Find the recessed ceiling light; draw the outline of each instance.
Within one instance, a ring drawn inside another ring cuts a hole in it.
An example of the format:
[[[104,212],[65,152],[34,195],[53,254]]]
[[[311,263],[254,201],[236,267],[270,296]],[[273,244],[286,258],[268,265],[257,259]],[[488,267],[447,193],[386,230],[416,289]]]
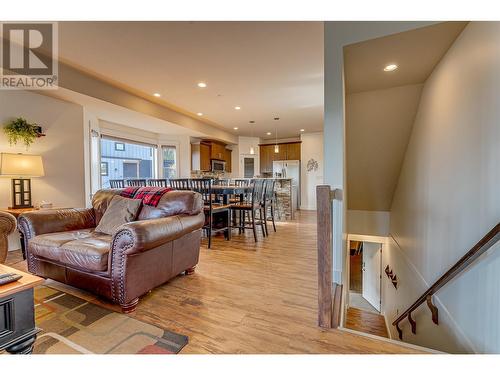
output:
[[[201,88],[206,88],[207,86],[208,85],[204,82],[199,82],[198,81],[197,86]]]
[[[384,67],[384,71],[387,72],[395,71],[398,67],[398,65],[394,64],[390,64]]]
[[[160,97],[162,95],[158,93],[154,93],[153,96],[158,97]]]
[[[232,129],[237,130],[238,130],[238,127],[235,127]]]
[[[234,108],[235,110],[239,110],[242,108],[239,106],[235,106]]]
[[[301,132],[304,132],[306,130],[304,129],[300,129]]]
[[[199,116],[203,116],[203,113],[199,112],[196,114]]]
[[[271,132],[267,132],[266,135],[268,135],[268,136],[272,134]]]

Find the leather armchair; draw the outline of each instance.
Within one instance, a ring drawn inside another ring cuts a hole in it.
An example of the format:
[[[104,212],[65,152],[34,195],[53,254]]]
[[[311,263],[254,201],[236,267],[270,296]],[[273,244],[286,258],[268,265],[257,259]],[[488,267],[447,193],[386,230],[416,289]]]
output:
[[[140,296],[183,272],[190,275],[198,262],[202,227],[204,222],[203,203],[200,194],[190,191],[176,191],[165,193],[157,207],[144,206],[138,216],[138,220],[120,226],[112,236],[96,232],[95,229],[113,196],[120,193],[122,189],[112,189],[96,192],[91,209],[75,209],[36,211],[23,214],[19,219],[19,226],[25,237],[28,266],[29,271],[37,275],[53,279],[79,288],[88,290],[119,304],[124,312],[134,311]]]
[[[17,224],[16,219],[14,216],[8,213],[0,211],[0,264],[4,263],[6,259],[8,250],[8,235],[14,232]]]

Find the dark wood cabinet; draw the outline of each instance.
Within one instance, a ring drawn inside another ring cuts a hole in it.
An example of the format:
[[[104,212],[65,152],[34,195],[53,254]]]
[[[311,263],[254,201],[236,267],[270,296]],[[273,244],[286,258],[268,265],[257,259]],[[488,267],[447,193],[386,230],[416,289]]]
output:
[[[301,144],[299,143],[288,143],[290,144],[286,144],[286,159],[284,160],[300,160],[301,158]]]
[[[289,143],[279,143],[279,152],[275,154],[275,144],[259,144],[260,156],[260,170],[261,174],[268,173],[272,173],[273,169],[273,161],[284,160],[300,160],[301,156],[300,154],[301,150],[301,142],[293,142]]]
[[[225,145],[221,143],[215,142],[211,142],[211,158],[213,159],[224,160],[225,156]]]
[[[231,172],[232,168],[231,161],[232,150],[226,148],[225,144],[219,142],[207,140],[204,140],[199,143],[193,143],[191,146],[191,160],[192,170],[211,171],[212,158],[226,162],[226,172]]]
[[[275,157],[274,154],[274,147],[269,147],[269,145],[261,145],[259,146],[260,154],[260,168],[261,174],[264,173],[272,173],[273,162]]]
[[[225,151],[224,159],[226,163],[226,172],[230,173],[231,171],[232,173],[232,150],[228,149],[223,150]]]
[[[15,273],[22,276],[18,281],[0,286],[0,353],[4,350],[12,354],[31,354],[34,342],[39,331],[35,326],[34,305],[34,295],[33,288],[42,284],[44,280],[41,278],[0,264],[0,274],[9,273]]]
[[[200,169],[203,171],[210,171],[211,169],[211,147],[210,145],[205,143],[201,143],[200,146]]]

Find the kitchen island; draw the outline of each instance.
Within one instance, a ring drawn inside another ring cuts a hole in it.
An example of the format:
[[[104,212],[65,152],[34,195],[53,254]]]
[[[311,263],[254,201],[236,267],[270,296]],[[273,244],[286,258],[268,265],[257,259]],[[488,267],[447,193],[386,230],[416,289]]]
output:
[[[278,221],[293,220],[295,215],[295,200],[298,197],[294,197],[294,193],[291,178],[274,178],[275,182],[276,206],[276,217]]]
[[[293,220],[295,216],[295,211],[296,201],[298,198],[298,192],[294,192],[294,190],[291,178],[282,178],[278,177],[274,178],[267,178],[265,177],[261,179],[268,180],[274,180],[276,181],[274,190],[276,198],[275,205],[275,220],[282,221]],[[247,178],[240,178],[239,180],[245,179],[246,180],[252,180]]]

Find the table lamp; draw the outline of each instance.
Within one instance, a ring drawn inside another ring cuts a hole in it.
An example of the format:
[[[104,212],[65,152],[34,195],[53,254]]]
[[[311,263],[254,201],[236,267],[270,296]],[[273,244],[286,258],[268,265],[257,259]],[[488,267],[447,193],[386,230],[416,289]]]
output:
[[[13,154],[11,153],[0,153],[0,177],[12,177],[12,207],[8,207],[13,209],[24,208],[32,208],[31,181],[30,177],[39,177],[44,176],[44,171],[42,159],[43,158],[39,155]]]

